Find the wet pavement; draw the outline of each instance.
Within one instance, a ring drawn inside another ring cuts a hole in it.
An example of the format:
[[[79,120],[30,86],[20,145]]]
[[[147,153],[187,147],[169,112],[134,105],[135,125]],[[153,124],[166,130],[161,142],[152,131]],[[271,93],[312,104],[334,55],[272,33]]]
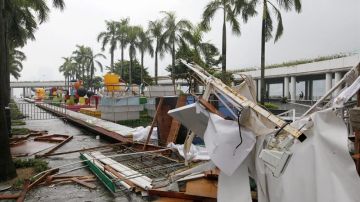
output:
[[[114,195],[103,186],[103,184],[98,180],[92,183],[97,185],[96,189],[92,190],[76,184],[56,185],[36,187],[27,193],[25,201],[33,202],[46,201],[65,201],[69,202],[88,201],[148,201],[138,194],[121,192]],[[61,134],[72,135],[73,139],[54,152],[62,152],[84,148],[99,146],[111,143],[110,141],[96,138],[97,135],[91,133],[85,130],[75,126],[67,122],[57,118],[46,120],[26,120],[26,125],[25,127],[34,130],[47,130],[49,134]],[[49,162],[49,166],[53,168],[78,161],[80,162],[79,153],[68,154],[45,158],[46,161]],[[92,174],[86,167],[81,169],[64,174],[65,175],[88,175]],[[80,164],[68,166],[60,169],[60,172],[80,167],[85,165],[80,163]]]

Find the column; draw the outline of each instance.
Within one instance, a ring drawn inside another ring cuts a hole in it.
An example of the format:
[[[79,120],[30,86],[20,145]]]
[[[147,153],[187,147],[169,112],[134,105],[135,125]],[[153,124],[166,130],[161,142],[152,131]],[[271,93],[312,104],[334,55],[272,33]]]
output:
[[[284,77],[284,85],[283,83],[284,87],[283,97],[285,97],[289,99],[290,98],[289,95],[289,77]]]
[[[24,99],[25,97],[25,86],[23,89],[23,95],[22,95]]]
[[[294,101],[296,100],[296,78],[295,76],[291,76],[291,81],[290,92],[291,100]]]
[[[12,87],[10,93],[11,98],[15,97],[14,96],[14,89]]]
[[[335,72],[335,81],[334,85],[335,85],[341,80],[342,76],[341,72]],[[333,96],[335,96],[340,92],[338,91],[342,88],[340,87],[338,88],[334,91]]]
[[[259,78],[257,81],[257,99],[260,103],[261,99],[261,81]]]
[[[329,91],[330,91],[330,90],[332,86],[332,74],[333,73],[330,72],[326,73],[325,80],[325,93]]]

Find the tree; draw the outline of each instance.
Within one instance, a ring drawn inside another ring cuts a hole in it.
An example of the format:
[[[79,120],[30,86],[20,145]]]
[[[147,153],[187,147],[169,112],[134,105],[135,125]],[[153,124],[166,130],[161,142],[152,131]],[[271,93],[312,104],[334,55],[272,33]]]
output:
[[[138,60],[135,59],[133,62],[132,75],[132,82],[139,85],[141,84],[141,71],[142,69],[141,64],[139,64]],[[122,65],[120,60],[114,64],[115,69],[115,73],[119,74],[121,72],[121,68],[123,65],[125,72],[123,80],[128,81],[129,81],[129,73],[130,61],[125,60]],[[148,84],[152,84],[152,79],[146,67],[143,70],[143,80]]]
[[[78,69],[78,73],[80,73],[76,76],[79,77],[76,79],[80,79],[84,80],[87,69],[86,70],[88,59],[87,61],[87,56],[89,53],[89,49],[83,45],[76,45],[77,50],[73,51],[73,58],[76,63]]]
[[[273,26],[273,22],[269,8],[271,7],[277,19],[277,27],[276,29],[274,43],[282,36],[284,27],[283,28],[282,18],[281,14],[280,9],[284,9],[286,11],[291,11],[294,7],[296,12],[301,12],[301,0],[279,0],[274,3],[268,0],[262,0],[263,7],[262,14],[262,21],[261,44],[261,96],[260,100],[261,104],[264,104],[264,99],[266,95],[265,84],[265,43],[271,39],[272,37]]]
[[[129,26],[127,32],[127,39],[129,46],[129,54],[130,64],[128,72],[129,74],[129,83],[131,86],[132,82],[132,76],[133,60],[136,56],[136,50],[139,45],[139,36],[141,29],[139,26]]]
[[[222,32],[222,56],[221,54],[222,62],[222,69],[223,75],[225,75],[226,69],[226,34],[227,30],[226,25],[227,21],[230,25],[233,33],[239,36],[241,32],[240,27],[240,23],[236,17],[240,14],[245,23],[249,16],[253,16],[256,13],[254,9],[255,3],[253,2],[247,2],[243,0],[213,0],[207,4],[203,13],[202,18],[202,26],[207,29],[211,28],[210,27],[210,22],[213,18],[217,10],[222,10],[223,23]]]
[[[172,58],[172,67],[175,67],[175,63],[176,57],[175,51],[176,49],[175,44],[180,42],[181,35],[185,32],[191,29],[192,26],[190,22],[186,20],[182,19],[177,21],[176,16],[174,12],[161,12],[165,14],[165,17],[163,18],[165,30],[164,35],[165,39],[166,39],[169,46],[168,47],[170,50]],[[173,85],[175,85],[175,81],[176,80],[172,79]],[[173,72],[170,73],[173,74]],[[172,78],[174,78],[173,75]]]
[[[149,31],[144,32],[144,31],[142,28],[139,34],[139,41],[138,48],[140,52],[141,62],[141,73],[140,75],[141,79],[141,83],[143,83],[143,78],[144,60],[144,56],[147,51],[153,58],[154,52],[154,50],[152,44],[153,40],[151,39]]]
[[[124,50],[128,44],[127,37],[127,31],[129,24],[129,18],[124,18],[126,19],[121,19],[119,23],[117,23],[117,37],[120,43],[121,53],[121,61],[124,61]],[[125,76],[124,75],[124,70],[122,67],[121,72],[121,77]]]
[[[159,54],[161,59],[162,58],[164,57],[165,49],[165,43],[163,34],[164,28],[161,20],[158,20],[154,21],[150,21],[149,24],[148,30],[152,38],[153,37],[155,40],[155,83],[157,86],[158,82],[158,56]]]
[[[24,61],[26,58],[25,54],[18,50],[14,49],[10,51],[9,66],[10,75],[11,75],[16,79],[18,80],[20,77],[21,76],[20,73],[21,72],[23,68],[22,61]]]
[[[0,0],[0,97],[3,99],[0,99],[0,181],[4,181],[12,178],[16,176],[16,171],[11,156],[9,142],[9,132],[7,126],[7,121],[5,113],[5,108],[8,104],[10,99],[10,68],[11,64],[10,55],[10,50],[14,50],[16,47],[20,47],[24,45],[28,39],[34,39],[34,31],[36,30],[38,23],[42,23],[47,19],[47,15],[49,11],[45,0],[39,0],[35,1],[27,0],[20,1],[8,0]],[[62,9],[64,8],[64,4],[63,0],[53,0],[53,5],[58,8]],[[38,16],[38,21],[35,20],[34,14]]]
[[[106,23],[106,31],[102,32],[98,35],[97,39],[98,43],[101,39],[102,41],[102,51],[106,50],[105,49],[105,46],[108,45],[110,46],[109,53],[110,51],[111,63],[110,65],[112,73],[114,70],[114,53],[119,41],[118,34],[117,35],[118,22],[112,21],[105,21]]]
[[[101,72],[103,71],[103,67],[102,63],[98,60],[96,59],[101,58],[106,59],[106,56],[100,53],[96,53],[95,55],[90,47],[88,47],[88,55],[87,53],[86,57],[88,61],[87,63],[89,67],[87,68],[90,69],[90,75],[87,76],[90,76],[88,83],[89,88],[93,88],[92,81],[93,83],[93,78],[96,70],[96,66],[99,67]]]
[[[219,52],[217,48],[212,43],[203,41],[203,36],[206,31],[203,26],[200,25],[202,24],[198,24],[191,29],[187,31],[182,34],[181,44],[188,47],[188,49],[193,48],[193,53],[194,57],[198,58],[203,61],[201,62],[204,64],[205,68],[209,67],[216,66],[221,62],[221,58],[219,56]]]

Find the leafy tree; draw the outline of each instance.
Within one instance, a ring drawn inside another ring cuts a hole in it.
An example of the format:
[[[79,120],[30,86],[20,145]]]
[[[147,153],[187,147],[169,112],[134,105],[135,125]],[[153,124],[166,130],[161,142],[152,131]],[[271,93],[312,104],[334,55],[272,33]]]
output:
[[[163,34],[164,30],[163,22],[161,20],[158,20],[154,21],[150,21],[149,24],[148,30],[150,34],[151,37],[154,38],[155,42],[155,83],[157,86],[158,82],[158,56],[159,54],[161,59],[162,58],[164,57],[165,49],[165,39]]]
[[[210,22],[213,18],[217,10],[222,10],[223,23],[222,34],[222,69],[223,75],[225,75],[226,69],[226,34],[227,30],[226,25],[227,21],[230,25],[233,33],[239,36],[241,32],[240,27],[240,23],[236,16],[240,15],[245,23],[248,19],[248,17],[256,14],[254,6],[256,5],[253,1],[249,2],[242,0],[213,0],[207,4],[203,13],[202,18],[202,26],[207,29],[211,28],[210,27]]]
[[[110,66],[112,70],[110,71],[113,71],[114,59],[114,53],[117,46],[119,42],[119,38],[117,32],[118,26],[118,22],[112,21],[105,21],[106,25],[106,31],[102,32],[98,35],[97,39],[98,43],[101,39],[102,41],[102,51],[104,51],[106,45],[109,45],[110,47],[109,51],[111,56],[111,62]]]
[[[0,80],[0,105],[0,181],[4,181],[12,178],[16,176],[16,171],[11,156],[9,144],[9,132],[7,126],[8,125],[5,113],[5,107],[10,103],[10,71],[12,60],[11,62],[10,52],[16,48],[24,46],[28,39],[35,39],[34,33],[39,23],[44,22],[47,18],[49,11],[45,0],[39,0],[35,1],[29,0],[0,0]],[[64,0],[53,0],[53,5],[61,9],[64,9]],[[36,19],[37,16],[38,22]]]
[[[174,12],[161,12],[165,14],[165,16],[163,19],[165,29],[166,29],[164,33],[165,40],[167,41],[168,47],[170,50],[172,58],[172,67],[176,66],[175,65],[176,55],[176,46],[175,48],[176,43],[180,43],[180,39],[182,34],[187,31],[191,29],[192,26],[190,22],[186,20],[182,19],[178,21]],[[172,79],[173,85],[175,85],[175,81],[176,80]],[[173,74],[173,73],[174,72],[170,73]]]
[[[133,62],[133,58],[137,57],[136,56],[136,50],[139,45],[139,35],[141,31],[141,28],[138,26],[129,26],[127,32],[127,38],[129,45],[129,53],[130,65],[128,70],[129,78],[129,83],[132,84],[132,76]]]
[[[264,104],[264,99],[266,95],[265,84],[265,43],[270,40],[273,36],[272,37],[273,27],[273,22],[270,10],[271,9],[275,15],[277,20],[277,25],[274,42],[275,42],[282,36],[284,27],[283,28],[282,18],[281,14],[280,9],[284,9],[286,11],[290,11],[294,9],[297,12],[301,12],[301,0],[279,0],[274,3],[268,0],[262,0],[263,7],[262,14],[262,21],[261,44],[261,96],[260,100],[261,104]]]
[[[106,59],[105,55],[98,53],[94,54],[91,48],[89,48],[88,51],[88,53],[86,57],[88,61],[88,69],[90,69],[90,76],[88,73],[88,77],[89,75],[90,77],[88,81],[90,89],[91,88],[93,87],[92,82],[93,82],[93,78],[96,70],[96,66],[99,67],[101,72],[103,71],[103,67],[102,63],[97,59],[100,58]]]
[[[86,71],[87,63],[87,56],[89,53],[89,48],[83,45],[76,45],[76,49],[77,50],[73,51],[73,59],[75,62],[77,66],[79,75],[77,75],[77,79],[81,79],[84,80]]]
[[[133,62],[132,75],[132,82],[139,85],[141,84],[141,73],[142,67],[137,60],[134,60]],[[124,77],[121,78],[125,81],[129,81],[129,73],[130,61],[124,61],[122,65],[121,63],[123,62],[119,61],[115,63],[115,73],[119,74],[121,72],[121,68],[123,65],[125,72]],[[148,84],[152,84],[152,79],[146,67],[143,70],[143,81]]]
[[[127,32],[129,24],[129,18],[124,18],[126,19],[121,19],[119,23],[117,23],[117,37],[120,43],[121,53],[121,61],[124,61],[124,50],[128,44],[127,36]],[[124,70],[122,66],[121,72],[121,76],[124,76]]]
[[[18,50],[14,49],[10,51],[9,65],[10,74],[16,79],[17,79],[21,76],[20,73],[21,72],[23,68],[22,61],[24,61],[26,58],[25,54]]]
[[[221,58],[219,56],[219,52],[217,48],[212,43],[203,41],[203,36],[206,30],[199,24],[198,24],[191,29],[183,33],[181,42],[183,46],[186,46],[189,50],[192,46],[194,53],[193,53],[197,58],[201,59],[205,67],[209,67],[216,66],[221,62]]]
[[[144,56],[147,51],[153,58],[154,52],[154,50],[152,44],[153,41],[150,35],[149,31],[144,32],[144,31],[142,28],[139,34],[139,42],[138,47],[141,57],[140,55],[141,61],[141,82],[142,84],[143,80],[143,76],[144,60]]]

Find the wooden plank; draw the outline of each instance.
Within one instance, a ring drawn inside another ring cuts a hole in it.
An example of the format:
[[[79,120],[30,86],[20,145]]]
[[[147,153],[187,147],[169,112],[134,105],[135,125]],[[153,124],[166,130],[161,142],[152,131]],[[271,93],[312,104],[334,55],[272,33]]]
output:
[[[207,198],[204,197],[189,195],[186,194],[181,192],[176,192],[166,191],[154,189],[150,189],[149,191],[148,189],[148,194],[152,196],[158,196],[162,197],[175,198],[188,200],[203,201]]]
[[[181,124],[178,120],[174,119],[172,119],[172,120],[166,143],[166,145],[167,145],[172,142],[174,142],[175,144],[178,134],[179,130],[181,126]],[[177,101],[176,108],[177,108],[181,107],[185,105],[187,100],[187,96],[179,96]]]
[[[172,109],[176,106],[176,97],[169,97],[165,98],[160,107],[157,118],[156,118],[159,136],[158,142],[160,146],[167,146],[167,144],[166,144],[170,130],[171,124],[173,119],[172,117],[168,115],[168,111]]]
[[[119,143],[115,143],[113,144],[100,146],[88,148],[81,149],[69,151],[56,153],[51,153],[40,155],[36,155],[36,157],[42,157],[55,156],[60,155],[73,153],[87,151],[99,149],[104,148],[113,147],[123,145],[127,143],[123,143],[121,142]]]
[[[145,151],[150,139],[153,129],[157,120],[157,118],[159,114],[159,112],[162,106],[163,100],[165,98],[161,97],[160,96],[160,100],[158,105],[157,108],[155,115],[152,122],[151,127],[148,134],[147,138],[144,144],[143,149]]]
[[[96,187],[96,185],[91,183],[86,182],[77,178],[71,178],[71,180],[77,183],[90,189],[95,189]]]
[[[21,195],[19,194],[3,194],[1,195],[0,196],[0,200],[12,199],[16,199]]]
[[[114,175],[119,179],[122,180],[131,187],[133,187],[131,188],[135,187],[135,184],[129,180],[125,178],[126,177],[122,175],[118,172],[108,165],[104,165],[104,169],[108,171]]]
[[[191,180],[186,183],[186,189],[185,194],[191,195],[204,197],[211,198],[217,198],[217,181],[215,180],[209,180],[204,178],[200,178],[200,179]]]

